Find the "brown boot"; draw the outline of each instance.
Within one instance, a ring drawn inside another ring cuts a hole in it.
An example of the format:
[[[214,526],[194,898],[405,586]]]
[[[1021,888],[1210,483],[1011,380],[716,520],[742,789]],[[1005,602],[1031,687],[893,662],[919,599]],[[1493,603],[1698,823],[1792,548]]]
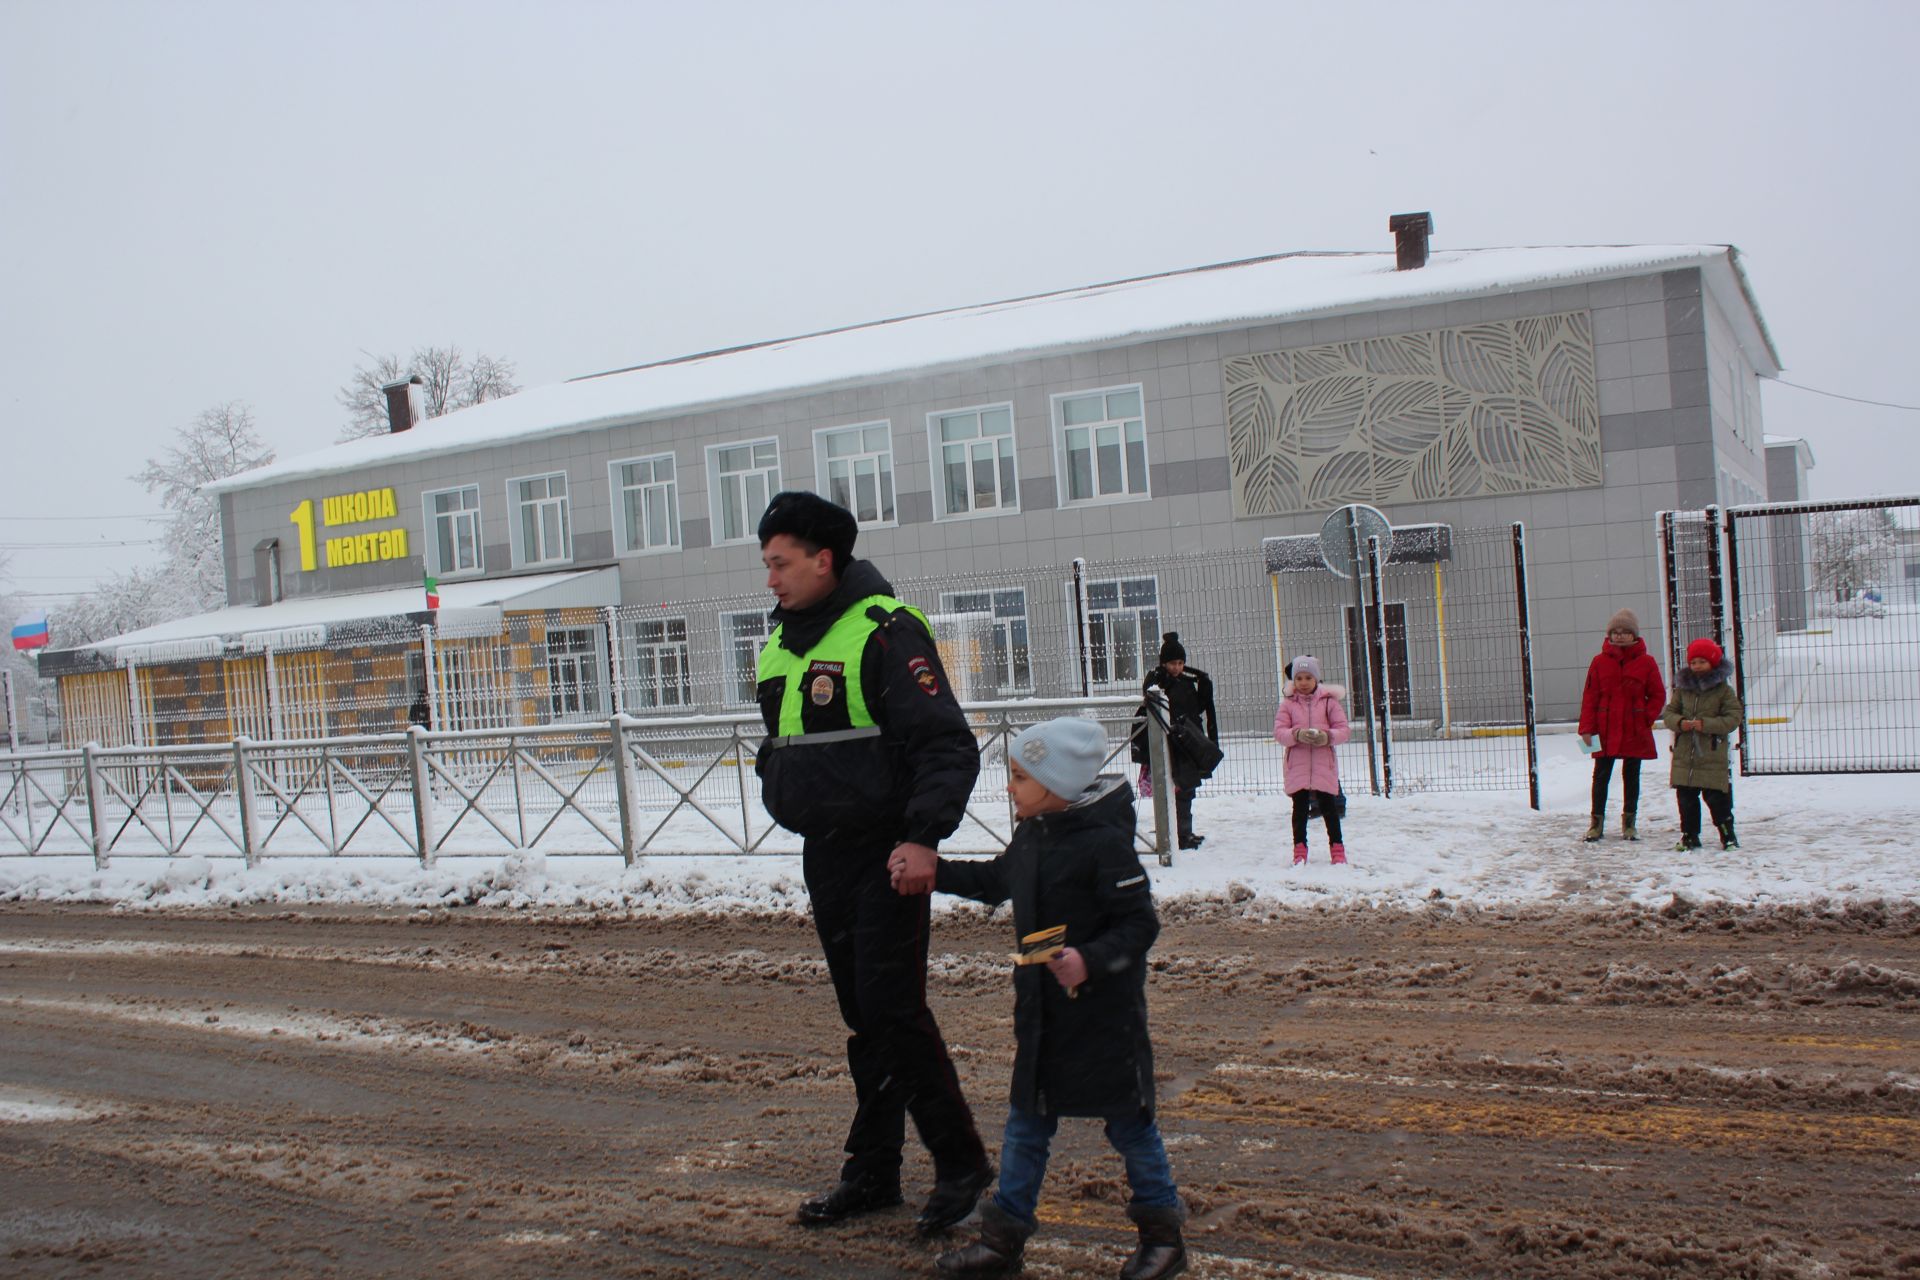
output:
[[[988,1277],[1017,1274],[1022,1268],[1024,1244],[1035,1230],[1035,1225],[1024,1224],[1004,1211],[990,1198],[980,1205],[980,1238],[973,1244],[938,1255],[935,1267],[942,1276]]]
[[[1183,1203],[1170,1206],[1128,1205],[1127,1213],[1139,1229],[1139,1244],[1132,1256],[1119,1272],[1120,1280],[1159,1280],[1179,1274],[1187,1268],[1187,1258],[1181,1228],[1188,1214]]]

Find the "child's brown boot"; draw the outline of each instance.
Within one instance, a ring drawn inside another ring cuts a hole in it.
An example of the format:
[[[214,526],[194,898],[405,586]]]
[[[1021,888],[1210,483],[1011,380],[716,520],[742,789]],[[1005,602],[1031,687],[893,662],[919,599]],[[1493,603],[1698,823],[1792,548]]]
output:
[[[1022,1269],[1024,1244],[1036,1227],[1022,1223],[1003,1210],[990,1198],[980,1205],[980,1238],[974,1244],[938,1255],[935,1267],[942,1276],[990,1277],[1016,1274]]]
[[[1187,1215],[1184,1203],[1170,1206],[1128,1205],[1127,1214],[1138,1226],[1139,1243],[1134,1253],[1119,1273],[1120,1280],[1163,1280],[1186,1270],[1187,1260],[1181,1229]]]

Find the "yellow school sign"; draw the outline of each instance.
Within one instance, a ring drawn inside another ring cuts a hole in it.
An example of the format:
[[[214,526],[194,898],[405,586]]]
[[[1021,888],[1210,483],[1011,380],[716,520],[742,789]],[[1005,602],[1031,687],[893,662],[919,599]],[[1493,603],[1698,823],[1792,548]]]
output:
[[[323,541],[327,568],[332,568],[403,559],[409,555],[408,529],[403,525],[390,528],[328,537]],[[399,517],[392,487],[323,497],[321,504],[321,518],[326,527],[353,525]],[[289,519],[299,531],[301,572],[318,569],[313,499],[305,499],[290,513]]]

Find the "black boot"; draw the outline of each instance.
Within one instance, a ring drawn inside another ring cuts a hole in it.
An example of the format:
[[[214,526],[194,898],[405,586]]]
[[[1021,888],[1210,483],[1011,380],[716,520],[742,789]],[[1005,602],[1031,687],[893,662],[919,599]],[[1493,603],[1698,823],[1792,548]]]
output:
[[[1120,1280],[1162,1280],[1186,1270],[1187,1260],[1181,1229],[1187,1215],[1184,1203],[1171,1206],[1128,1205],[1127,1215],[1138,1227],[1139,1243],[1134,1253],[1119,1272]]]
[[[850,1179],[844,1179],[832,1190],[804,1200],[797,1210],[797,1220],[804,1225],[823,1225],[840,1221],[856,1215],[896,1206],[903,1202],[897,1177],[890,1179],[869,1174]]]
[[[984,1277],[1016,1274],[1022,1269],[1024,1244],[1036,1228],[1013,1218],[990,1199],[980,1206],[980,1240],[962,1248],[941,1254],[936,1259],[936,1268],[941,1275]]]
[[[973,1212],[982,1191],[993,1181],[994,1171],[990,1165],[983,1164],[967,1173],[938,1179],[928,1201],[915,1220],[916,1231],[923,1236],[937,1235],[958,1224]]]
[[[1723,850],[1732,850],[1740,847],[1736,835],[1733,821],[1730,817],[1725,823],[1715,824],[1720,836]]]

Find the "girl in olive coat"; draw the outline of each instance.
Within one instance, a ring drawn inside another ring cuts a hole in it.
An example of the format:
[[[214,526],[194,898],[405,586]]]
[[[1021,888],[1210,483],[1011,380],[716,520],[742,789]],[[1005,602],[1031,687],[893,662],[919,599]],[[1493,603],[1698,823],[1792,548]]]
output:
[[[1687,646],[1687,670],[1676,674],[1674,689],[1662,716],[1662,723],[1673,733],[1671,779],[1677,799],[1682,833],[1677,849],[1683,851],[1701,848],[1701,802],[1704,798],[1725,849],[1738,848],[1733,819],[1729,737],[1742,721],[1743,707],[1730,681],[1732,667],[1719,644],[1708,638],[1698,638]]]

